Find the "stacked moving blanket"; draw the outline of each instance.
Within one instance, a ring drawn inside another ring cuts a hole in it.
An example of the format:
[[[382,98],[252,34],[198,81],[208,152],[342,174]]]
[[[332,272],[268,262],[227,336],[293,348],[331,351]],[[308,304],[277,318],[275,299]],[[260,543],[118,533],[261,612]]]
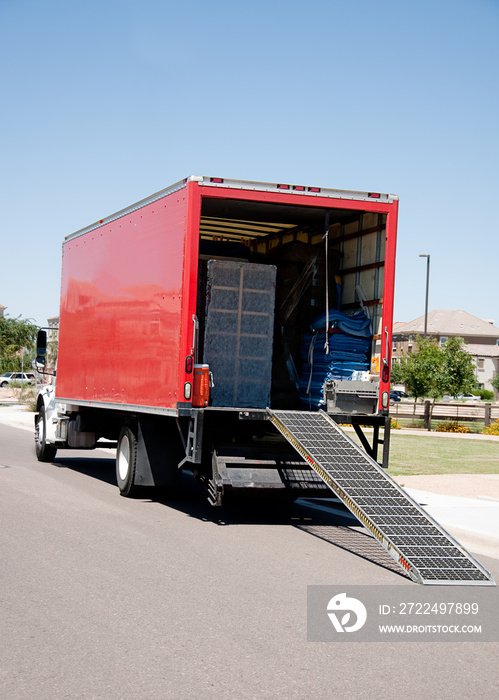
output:
[[[372,336],[369,317],[364,312],[349,316],[337,311],[331,311],[329,315],[328,346],[330,352],[326,353],[326,315],[314,319],[312,333],[305,335],[302,351],[302,371],[300,379],[300,401],[303,407],[312,410],[317,410],[324,405],[323,392],[324,382],[329,379],[343,379],[350,380],[358,372],[369,371],[370,367]]]

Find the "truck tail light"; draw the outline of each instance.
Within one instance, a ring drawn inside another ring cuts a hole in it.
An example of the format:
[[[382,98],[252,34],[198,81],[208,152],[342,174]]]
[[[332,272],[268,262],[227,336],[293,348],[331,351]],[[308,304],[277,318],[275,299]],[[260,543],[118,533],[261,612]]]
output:
[[[321,189],[317,187],[308,187],[308,191],[314,193],[320,193]]]
[[[381,194],[379,193],[368,193],[368,197],[371,198],[375,199],[379,199],[381,198]]]
[[[223,178],[210,177],[210,182],[218,184],[223,184],[224,181]]]
[[[389,369],[388,365],[384,365],[383,367],[382,374],[382,379],[383,383],[387,383],[389,380]]]
[[[387,391],[383,391],[382,394],[381,399],[382,407],[386,409],[387,407],[388,409],[389,401],[389,394]]]
[[[190,382],[186,382],[184,385],[184,397],[186,400],[190,400],[192,395],[192,386]]]
[[[278,184],[277,187],[277,189],[285,190],[289,190],[290,189],[290,185],[282,184]]]
[[[190,355],[186,357],[185,364],[185,372],[189,374],[192,373],[193,367],[193,357]]]
[[[194,373],[193,392],[192,405],[195,407],[205,407],[209,405],[210,393],[210,373],[208,364],[196,364],[194,367]]]

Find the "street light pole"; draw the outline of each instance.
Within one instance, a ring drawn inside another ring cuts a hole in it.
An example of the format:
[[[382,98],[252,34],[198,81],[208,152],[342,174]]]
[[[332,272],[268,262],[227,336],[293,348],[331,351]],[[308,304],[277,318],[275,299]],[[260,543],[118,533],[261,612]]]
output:
[[[420,254],[418,257],[427,258],[427,263],[426,286],[425,309],[424,332],[424,337],[427,338],[428,311],[429,291],[429,284],[430,262],[430,254]]]

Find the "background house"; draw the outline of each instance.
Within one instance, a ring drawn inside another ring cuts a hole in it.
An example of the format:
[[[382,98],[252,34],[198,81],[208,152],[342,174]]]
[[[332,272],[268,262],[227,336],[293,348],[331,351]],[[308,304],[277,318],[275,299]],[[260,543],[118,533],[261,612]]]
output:
[[[466,343],[464,349],[472,355],[476,368],[476,377],[479,388],[495,391],[489,381],[499,372],[499,328],[494,325],[492,320],[478,318],[462,310],[436,310],[428,313],[427,324],[427,335],[437,339],[439,345],[443,346],[449,337],[459,335]],[[412,321],[395,323],[393,330],[392,361],[399,361],[401,357],[417,350],[416,335],[424,336],[425,315]]]
[[[58,335],[59,320],[59,316],[55,316],[47,319],[48,329],[47,334],[47,338],[48,342],[52,342],[57,341]]]

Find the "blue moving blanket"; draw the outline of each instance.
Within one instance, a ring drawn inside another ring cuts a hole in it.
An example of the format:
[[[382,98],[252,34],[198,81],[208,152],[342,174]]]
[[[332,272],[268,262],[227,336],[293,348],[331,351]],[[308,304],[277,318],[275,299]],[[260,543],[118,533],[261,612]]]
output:
[[[301,354],[302,366],[299,388],[300,401],[303,407],[312,410],[317,410],[324,405],[323,394],[324,381],[331,379],[351,379],[354,372],[370,370],[372,335],[369,317],[364,313],[358,313],[351,317],[337,311],[330,311],[329,316],[330,321],[329,338],[329,354],[325,349],[326,336],[325,327],[326,318],[325,314],[317,318],[312,325],[315,332],[305,335]]]

